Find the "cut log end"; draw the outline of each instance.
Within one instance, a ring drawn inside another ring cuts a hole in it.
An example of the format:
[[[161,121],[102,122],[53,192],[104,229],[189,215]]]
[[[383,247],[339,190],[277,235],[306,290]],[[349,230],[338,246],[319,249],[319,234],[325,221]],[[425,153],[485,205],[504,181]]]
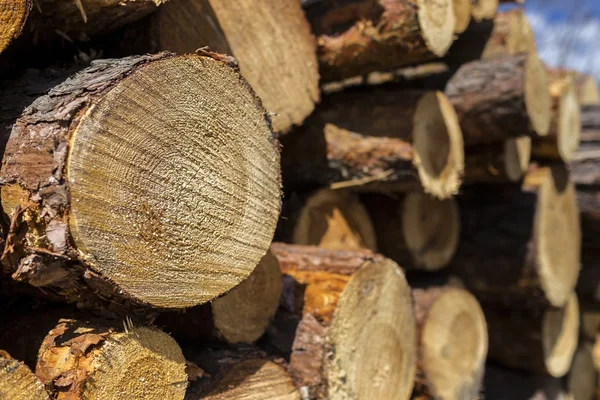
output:
[[[474,0],[472,4],[472,16],[475,21],[478,22],[485,20],[493,19],[495,16],[498,8],[499,0]]]
[[[535,233],[538,237],[537,246],[538,272],[541,286],[550,304],[559,307],[566,303],[575,287],[579,272],[581,243],[580,220],[575,189],[573,183],[569,181],[568,172],[563,165],[546,169],[544,180],[539,189],[534,226]]]
[[[282,289],[282,277],[279,263],[270,250],[261,260],[248,278],[226,295],[212,302],[212,309],[215,328],[229,343],[253,343],[263,334],[271,319],[276,313]]]
[[[454,33],[459,34],[465,31],[469,24],[471,19],[471,10],[472,6],[471,4],[471,0],[453,0],[453,5],[455,21],[455,26]]]
[[[234,399],[257,400],[267,399],[286,400],[300,400],[300,395],[295,386],[292,380],[285,370],[280,366],[271,361],[260,359],[251,359],[240,363],[236,365],[230,370],[226,374],[219,382],[215,388],[207,395],[201,398],[208,400],[230,400]]]
[[[48,394],[45,390],[43,384],[25,364],[19,361],[13,359],[6,353],[0,350],[0,398],[10,400],[50,400]]]
[[[30,0],[15,0],[13,1],[3,2],[0,8],[0,54],[12,41],[12,40],[19,36],[22,31],[32,6],[33,2]]]
[[[422,367],[424,375],[433,398],[445,399],[449,400],[453,399],[476,398],[479,392],[483,375],[488,343],[487,338],[487,327],[482,309],[476,299],[469,292],[459,289],[450,289],[443,292],[435,301],[429,310],[421,334],[421,347]]]
[[[597,389],[598,375],[594,365],[593,354],[593,348],[591,343],[585,341],[580,344],[574,356],[567,380],[567,387],[568,391],[572,396],[573,400],[593,399]]]
[[[416,264],[422,266],[423,269],[432,271],[437,270],[447,265],[457,249],[460,226],[460,221],[458,208],[455,199],[439,200],[423,194],[414,192],[407,195],[404,201],[403,209],[402,228],[407,247],[411,252]]]
[[[365,248],[376,251],[376,238],[370,217],[356,195],[348,192],[338,190],[322,189],[310,197],[302,209],[293,232],[293,243],[303,245],[315,245],[329,249],[348,249],[348,250]]]
[[[169,335],[155,329],[143,327],[131,327],[122,331],[110,327],[70,320],[63,320],[46,336],[40,350],[36,371],[37,375],[51,391],[73,399],[96,398],[109,399],[126,398],[163,399],[184,399],[187,384],[187,377],[185,371],[185,360],[179,347]]]
[[[583,75],[577,78],[576,78],[579,82],[577,86],[579,87],[578,93],[579,103],[582,105],[595,105],[599,104],[600,100],[600,94],[598,89],[598,85],[596,80],[593,76],[587,75]]]
[[[119,83],[88,110],[73,133],[67,171],[70,184],[71,214],[69,221],[71,232],[78,249],[94,268],[135,298],[158,307],[172,308],[187,307],[208,301],[229,290],[248,276],[260,259],[271,241],[280,207],[279,155],[263,112],[255,95],[235,71],[224,63],[208,57],[184,56],[168,58],[148,64]]]
[[[413,161],[418,170],[420,180],[425,192],[442,199],[447,198],[456,193],[459,187],[464,168],[464,152],[462,132],[460,128],[458,118],[453,106],[445,95],[440,92],[428,92],[419,101],[414,115],[413,144],[415,153]]]
[[[361,399],[374,398],[382,400],[404,398],[408,398],[412,390],[415,368],[416,355],[415,348],[415,324],[410,289],[400,268],[392,261],[385,260],[364,265],[349,281],[340,298],[330,329],[328,341],[332,348],[332,359],[327,372],[329,396],[333,398],[356,398]]]
[[[544,362],[547,370],[550,375],[556,377],[564,376],[567,372],[571,364],[575,352],[577,348],[579,329],[579,309],[577,297],[573,294],[566,305],[559,309],[550,309],[544,313],[542,324],[542,341],[544,356]]]
[[[558,118],[556,129],[558,153],[562,161],[568,163],[572,161],[579,146],[581,134],[581,124],[580,105],[578,101],[576,89],[574,84],[571,81],[562,91],[559,101]]]
[[[444,56],[447,52],[454,39],[455,27],[456,26],[454,10],[454,0],[442,0],[434,4],[423,1],[418,1],[418,19],[422,35],[429,50],[438,57]]]
[[[525,81],[525,102],[528,115],[530,119],[533,131],[539,135],[544,136],[548,134],[550,128],[551,116],[551,100],[548,88],[548,79],[545,66],[536,54],[532,53],[527,58],[524,77]]]
[[[504,171],[509,181],[516,182],[520,180],[524,175],[527,172],[531,156],[531,151],[532,145],[531,138],[524,135],[523,137],[507,139],[504,143],[504,151],[503,155],[504,159]]]

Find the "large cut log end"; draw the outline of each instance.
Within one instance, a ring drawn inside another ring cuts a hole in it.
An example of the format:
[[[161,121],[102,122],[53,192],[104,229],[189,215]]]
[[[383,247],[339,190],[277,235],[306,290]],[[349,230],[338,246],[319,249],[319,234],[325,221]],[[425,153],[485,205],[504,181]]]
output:
[[[328,390],[330,398],[348,398],[407,399],[411,393],[415,371],[416,353],[415,345],[416,341],[415,324],[410,289],[400,268],[390,260],[368,263],[352,276],[340,297],[329,332],[328,342],[331,347],[331,361],[327,369],[328,381]]]
[[[280,209],[279,151],[260,101],[237,70],[213,53],[179,56],[168,53],[97,62],[59,85],[51,93],[36,100],[31,113],[18,118],[8,143],[2,170],[4,181],[20,186],[27,195],[20,205],[34,215],[37,226],[28,232],[28,243],[49,253],[67,255],[90,267],[136,301],[164,308],[183,308],[209,301],[233,288],[250,274],[270,245]],[[40,134],[39,130],[52,132],[55,136]]]
[[[303,245],[316,245],[320,247],[331,249],[355,249],[366,248],[376,251],[376,238],[370,218],[365,208],[355,194],[340,190],[322,189],[311,196],[301,210],[293,231],[293,243]]]
[[[0,351],[0,398],[10,400],[48,400],[50,399],[42,383],[25,364],[12,358],[4,351]]]
[[[51,392],[59,394],[59,398],[86,399],[91,398],[113,399],[120,398],[170,399],[184,399],[187,383],[187,376],[185,372],[185,361],[180,348],[170,336],[153,328],[141,327],[113,327],[103,322],[89,322],[70,320],[60,320],[57,326],[49,332],[41,346],[36,369],[36,374]]]
[[[488,343],[487,326],[483,312],[477,300],[467,291],[460,289],[447,289],[433,288],[428,290],[414,290],[416,317],[420,321],[421,331],[419,346],[420,355],[419,372],[426,387],[415,386],[416,391],[427,393],[433,398],[448,399],[476,398],[481,388]]]
[[[464,167],[464,150],[462,133],[456,113],[453,106],[445,95],[440,92],[427,92],[419,101],[414,115],[413,144],[415,153],[413,161],[418,170],[421,183],[425,192],[442,199],[447,198],[456,193],[460,185]]]
[[[533,131],[541,136],[547,135],[550,129],[551,117],[551,99],[548,87],[548,79],[546,69],[543,63],[535,53],[531,53],[527,58],[524,77],[525,103],[527,111]]]
[[[454,0],[442,0],[434,4],[423,1],[418,1],[418,20],[422,35],[428,48],[435,56],[440,57],[444,56],[450,47],[454,39],[456,21],[454,11]]]
[[[0,7],[0,53],[17,37],[21,34],[30,11],[32,7],[33,1],[29,0],[12,0],[7,2],[3,2]]]
[[[460,227],[460,220],[458,207],[454,199],[439,200],[423,194],[414,192],[406,196],[402,210],[402,231],[408,248],[416,264],[426,270],[434,271],[444,267],[448,264],[457,249]]]
[[[581,240],[579,211],[575,189],[573,183],[569,181],[569,175],[564,165],[546,169],[544,181],[539,188],[534,225],[534,233],[537,237],[537,269],[541,287],[550,304],[558,307],[564,305],[568,300],[575,287],[579,273]]]
[[[493,19],[496,14],[499,4],[499,0],[474,0],[472,6],[472,16],[475,21],[480,22],[486,20]]]
[[[226,295],[213,301],[212,310],[215,328],[224,339],[231,343],[253,343],[264,333],[271,319],[276,313],[283,284],[279,263],[270,250],[261,260],[249,277]]]
[[[453,0],[453,6],[455,21],[455,26],[454,33],[459,34],[465,31],[469,25],[471,18],[472,4],[471,0]]]
[[[544,361],[548,374],[555,377],[561,377],[565,375],[570,368],[578,343],[580,321],[579,318],[579,307],[577,297],[573,293],[568,302],[564,307],[557,309],[549,308],[543,315],[541,331]]]

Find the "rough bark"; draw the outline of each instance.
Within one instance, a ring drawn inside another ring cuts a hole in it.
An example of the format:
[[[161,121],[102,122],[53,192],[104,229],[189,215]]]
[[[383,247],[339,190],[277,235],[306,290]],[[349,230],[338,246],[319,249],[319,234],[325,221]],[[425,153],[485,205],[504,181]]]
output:
[[[516,55],[520,53],[535,53],[536,49],[535,40],[531,27],[523,10],[521,8],[498,13],[493,20],[488,20],[477,23],[472,23],[455,41],[444,59],[448,64],[459,64],[479,59],[488,59],[496,57]]]
[[[334,0],[315,3],[305,9],[318,41],[318,56],[322,81],[335,81],[379,70],[384,70],[405,65],[416,64],[443,56],[452,42],[455,28],[455,20],[452,0],[443,0],[433,5],[412,0],[370,1],[347,2]]]
[[[417,374],[412,397],[416,399],[423,398],[450,399],[474,399],[478,397],[481,388],[487,351],[488,339],[486,322],[480,306],[473,296],[464,290],[450,287],[433,287],[426,289],[412,289],[417,327],[418,349]]]
[[[527,171],[531,155],[531,138],[526,136],[507,139],[503,142],[473,146],[466,148],[464,181],[468,183],[516,182],[520,180]]]
[[[185,371],[185,361],[180,348],[170,336],[154,328],[136,327],[120,321],[112,323],[106,320],[83,320],[61,319],[43,340],[39,353],[35,373],[55,399],[117,398],[184,399],[187,383],[187,377]]]
[[[279,155],[275,139],[259,100],[224,55],[206,53],[178,57],[169,53],[100,61],[51,88],[34,84],[36,80],[8,82],[1,88],[11,107],[1,114],[3,144],[8,139],[0,173],[2,180],[2,206],[10,221],[2,259],[4,271],[15,279],[95,309],[123,306],[127,310],[133,303],[168,308],[193,306],[215,298],[238,284],[252,271],[269,246],[280,209]]]
[[[394,263],[368,251],[334,251],[305,246],[297,246],[274,243],[271,249],[279,260],[282,271],[287,277],[282,300],[282,308],[292,315],[287,321],[293,328],[274,329],[277,334],[293,333],[294,338],[288,353],[290,359],[289,372],[305,398],[349,398],[408,399],[411,393],[415,366],[415,325],[410,296],[410,291],[398,266]],[[290,344],[291,340],[278,338],[278,342]]]
[[[371,220],[365,208],[361,203],[357,195],[348,191],[340,190],[322,189],[307,196],[293,194],[283,205],[282,217],[279,221],[277,239],[301,245],[314,245],[324,248],[338,250],[348,250],[369,249],[375,251],[377,247],[376,240]]]
[[[230,343],[253,343],[262,336],[277,310],[282,289],[282,277],[278,261],[269,251],[261,260],[249,277],[225,295],[214,300],[210,303],[179,312],[175,311],[161,314],[155,323],[169,332],[180,342],[196,342],[200,339],[215,337]]]
[[[525,307],[539,303],[560,306],[565,304],[575,286],[579,271],[581,239],[579,217],[575,190],[564,167],[558,166],[551,169],[544,169],[540,182],[525,181],[524,187],[504,185],[473,186],[458,198],[461,221],[461,235],[457,252],[450,266],[451,270],[460,275],[469,289],[486,301],[504,303],[513,307]]]
[[[300,4],[294,0],[247,0],[232,2],[225,0],[180,0],[167,3],[145,20],[115,36],[116,55],[152,53],[165,50],[181,54],[190,53],[206,45],[212,50],[235,56],[239,64],[240,71],[257,93],[272,116],[274,131],[286,132],[294,125],[300,125],[313,110],[315,103],[319,101],[318,70],[315,41]]]
[[[243,399],[254,400],[267,399],[300,400],[300,395],[287,371],[285,362],[281,359],[275,359],[259,349],[252,347],[236,347],[234,348],[211,348],[198,351],[190,350],[190,358],[193,363],[187,374],[194,373],[193,380],[186,394],[186,400],[204,399],[209,400],[226,400]]]
[[[571,77],[566,79],[550,80],[549,92],[551,97],[551,124],[548,135],[541,137],[534,137],[532,147],[532,158],[538,161],[549,163],[559,162],[570,163],[572,160],[579,145],[581,133],[581,125],[580,106],[577,99],[577,95],[575,86]]]
[[[411,91],[401,91],[392,85],[373,88],[360,88],[331,95],[325,99],[318,113],[311,117],[301,129],[283,139],[282,169],[286,188],[307,187],[331,184],[335,187],[353,187],[359,189],[379,190],[412,191],[420,187],[425,191],[439,198],[446,198],[455,193],[460,183],[463,165],[462,137],[454,111],[444,95],[439,92]]]
[[[361,195],[361,201],[365,205],[372,220],[379,251],[393,260],[406,270],[414,269],[434,271],[443,268],[450,262],[457,248],[460,226],[458,207],[454,198],[441,201],[418,192],[397,196],[380,194]]]
[[[26,21],[33,5],[33,1],[29,0],[10,0],[2,2],[0,12],[0,53],[2,53],[10,43],[20,35],[23,30]]]
[[[512,400],[516,399],[531,400],[570,400],[569,394],[566,389],[562,379],[536,374],[526,373],[516,370],[508,369],[494,364],[488,363],[486,370],[484,385],[484,395],[486,399],[493,400]]]
[[[50,399],[42,383],[26,365],[19,361],[12,358],[9,354],[0,349],[0,398],[10,400],[48,400]]]
[[[550,125],[550,99],[544,66],[535,54],[527,55],[523,54],[471,62],[460,67],[447,84],[445,93],[453,104],[459,119],[464,138],[465,144],[469,145],[488,142],[502,141],[508,138],[526,135],[547,135]]]

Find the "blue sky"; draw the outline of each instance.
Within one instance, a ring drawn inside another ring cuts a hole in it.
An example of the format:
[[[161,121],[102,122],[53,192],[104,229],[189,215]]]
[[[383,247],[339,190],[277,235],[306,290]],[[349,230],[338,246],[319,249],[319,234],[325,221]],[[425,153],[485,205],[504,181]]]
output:
[[[592,74],[600,81],[600,0],[526,0],[525,10],[535,35],[538,49],[540,56],[549,66],[569,68]]]

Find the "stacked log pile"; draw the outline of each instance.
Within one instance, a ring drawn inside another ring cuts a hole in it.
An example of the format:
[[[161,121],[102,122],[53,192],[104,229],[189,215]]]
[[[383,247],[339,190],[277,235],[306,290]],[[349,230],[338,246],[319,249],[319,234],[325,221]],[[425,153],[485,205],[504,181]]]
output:
[[[73,0],[0,1],[0,206],[0,399],[179,399],[392,400],[559,399],[591,400],[597,394],[600,363],[600,229],[600,108],[595,80],[578,72],[548,68],[538,57],[531,28],[521,7],[499,13],[499,0],[238,0]]]

